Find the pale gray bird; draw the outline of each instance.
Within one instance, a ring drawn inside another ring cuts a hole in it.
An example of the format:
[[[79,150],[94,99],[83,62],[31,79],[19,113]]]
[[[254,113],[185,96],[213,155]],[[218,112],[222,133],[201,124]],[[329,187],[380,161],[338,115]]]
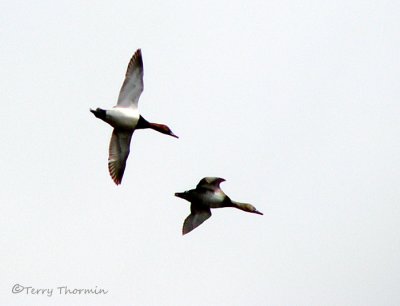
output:
[[[225,181],[225,179],[217,177],[204,177],[198,184],[195,189],[188,190],[188,191],[175,193],[175,196],[186,200],[191,203],[191,213],[184,221],[182,233],[185,235],[200,225],[206,220],[211,217],[211,208],[234,207],[244,211],[261,215],[264,215],[251,204],[233,201],[221,190],[220,183]]]
[[[169,127],[163,124],[153,123],[149,122],[140,115],[138,108],[138,100],[144,88],[143,81],[143,63],[141,51],[139,48],[132,57],[129,63],[124,81],[118,97],[117,105],[110,109],[105,110],[100,108],[90,110],[95,116],[109,124],[114,128],[110,142],[109,147],[108,167],[110,175],[115,183],[118,185],[121,183],[130,149],[130,143],[133,132],[137,129],[144,129],[149,128],[176,138],[178,138]]]

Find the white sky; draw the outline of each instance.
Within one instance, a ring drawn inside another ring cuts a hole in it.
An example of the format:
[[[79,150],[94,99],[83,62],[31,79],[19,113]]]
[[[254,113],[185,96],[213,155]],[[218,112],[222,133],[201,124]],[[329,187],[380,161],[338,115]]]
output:
[[[400,305],[400,251],[399,206],[400,152],[399,135],[400,1],[306,1],[302,0],[240,1],[6,1],[0,5],[1,152],[0,235],[1,251],[0,299],[4,305],[386,305]],[[132,141],[131,152],[122,186],[115,187],[107,172],[107,153],[111,127],[93,117],[89,107],[110,107],[115,104],[129,59],[137,48],[142,48],[145,72],[145,90],[138,105],[147,120],[168,124],[179,137],[179,141],[152,131],[137,131]],[[254,204],[265,216],[259,216],[232,209],[214,210],[211,218],[188,235],[181,237],[182,222],[189,213],[189,203],[173,196],[174,192],[190,189],[204,176],[219,176],[228,180],[221,186],[232,199]],[[11,294],[11,288],[16,284],[38,288],[105,288],[109,294],[94,296]]]

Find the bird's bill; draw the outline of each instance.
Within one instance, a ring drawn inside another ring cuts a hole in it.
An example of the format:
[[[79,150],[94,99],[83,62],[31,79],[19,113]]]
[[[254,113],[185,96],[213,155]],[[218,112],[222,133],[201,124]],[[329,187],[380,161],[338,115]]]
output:
[[[263,213],[257,210],[256,210],[252,212],[258,214],[260,215],[263,215]]]
[[[175,138],[179,139],[179,137],[175,134],[172,132],[171,131],[169,135]]]

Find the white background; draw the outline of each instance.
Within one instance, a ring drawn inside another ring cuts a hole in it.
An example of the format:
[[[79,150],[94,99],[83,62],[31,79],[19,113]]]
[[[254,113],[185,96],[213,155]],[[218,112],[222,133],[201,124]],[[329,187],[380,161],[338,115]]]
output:
[[[399,204],[400,154],[399,103],[400,5],[398,1],[306,1],[302,0],[238,1],[6,1],[0,4],[0,95],[1,99],[0,204],[0,299],[3,305],[369,305],[400,305],[400,257]],[[139,104],[142,115],[150,121],[167,124],[181,139],[176,139],[148,130],[135,132],[123,184],[117,188],[110,179],[107,168],[108,144],[112,128],[89,113],[89,107],[109,108],[115,104],[129,59],[137,48],[142,48],[145,73],[145,89]],[[204,176],[219,176],[228,180],[220,186],[232,199],[251,203],[265,214],[261,216],[227,208],[213,211],[213,216],[190,234],[181,236],[182,222],[189,213],[189,203],[173,196],[175,192],[190,189]],[[13,284],[41,288],[105,288],[108,295],[58,295],[11,294]]]

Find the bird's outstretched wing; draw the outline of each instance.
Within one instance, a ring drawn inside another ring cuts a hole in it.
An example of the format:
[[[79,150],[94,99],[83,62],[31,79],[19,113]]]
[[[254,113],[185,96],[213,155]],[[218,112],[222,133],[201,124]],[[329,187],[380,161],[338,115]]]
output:
[[[188,233],[200,225],[206,220],[211,217],[211,212],[210,208],[204,207],[199,208],[195,205],[191,204],[191,213],[185,220],[183,225],[182,234],[184,235]]]
[[[196,189],[203,189],[212,190],[219,189],[220,187],[220,183],[224,182],[225,180],[225,179],[217,177],[206,177],[202,179],[201,179],[198,184],[197,183]]]
[[[118,99],[117,106],[122,107],[132,107],[137,108],[139,98],[144,89],[143,78],[143,63],[141,51],[139,48],[132,57],[128,65],[126,73],[125,79],[121,88]]]
[[[119,185],[121,183],[125,168],[127,159],[130,151],[130,145],[132,134],[132,132],[128,131],[123,131],[114,129],[110,142],[109,146],[109,150],[108,167],[110,175],[115,183],[115,184]]]

